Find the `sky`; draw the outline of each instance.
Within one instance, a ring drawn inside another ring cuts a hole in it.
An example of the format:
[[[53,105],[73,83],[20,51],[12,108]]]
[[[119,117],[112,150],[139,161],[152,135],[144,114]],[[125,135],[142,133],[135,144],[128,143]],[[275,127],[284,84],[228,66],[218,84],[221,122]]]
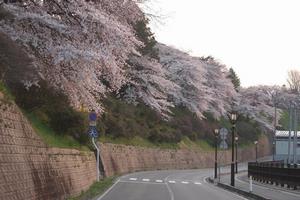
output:
[[[206,56],[211,55],[227,66],[233,68],[241,79],[241,84],[245,87],[257,85],[281,85],[286,84],[287,74],[288,70],[295,69],[300,71],[300,0],[153,0],[146,4],[145,8],[148,13],[159,15],[161,23],[156,20],[151,20],[150,26],[158,41],[185,51],[194,56]]]

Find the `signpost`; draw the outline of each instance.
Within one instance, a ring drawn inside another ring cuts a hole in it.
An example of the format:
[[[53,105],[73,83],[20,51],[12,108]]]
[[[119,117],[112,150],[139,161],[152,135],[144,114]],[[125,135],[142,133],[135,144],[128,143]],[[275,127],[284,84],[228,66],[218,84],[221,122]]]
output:
[[[228,130],[225,128],[221,128],[220,131],[220,136],[221,140],[220,147],[222,149],[226,149],[224,150],[228,149],[228,145],[226,141],[227,140]]]
[[[92,138],[92,142],[95,147],[97,151],[96,161],[97,173],[97,180],[98,182],[100,177],[99,164],[100,149],[97,145],[95,141],[95,137],[96,139],[99,135],[98,132],[96,128],[96,124],[97,116],[96,112],[93,110],[92,110],[89,115],[89,126],[88,135]]]
[[[219,160],[218,158],[219,162],[219,181],[218,179],[219,183],[221,179],[221,167],[226,165],[224,165],[225,164],[224,162],[225,156],[224,158],[225,153],[224,155],[224,150],[228,149],[228,145],[226,141],[227,140],[228,130],[225,128],[221,128],[219,131],[219,133],[221,141],[219,145],[219,146],[221,150],[219,155]],[[223,161],[223,165],[222,164],[222,159]]]

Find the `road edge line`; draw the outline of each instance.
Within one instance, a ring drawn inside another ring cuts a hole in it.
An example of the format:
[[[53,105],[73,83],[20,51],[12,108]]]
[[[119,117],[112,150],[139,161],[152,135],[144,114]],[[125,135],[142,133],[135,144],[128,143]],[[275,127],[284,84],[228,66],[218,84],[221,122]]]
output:
[[[266,198],[262,196],[249,192],[233,187],[232,186],[217,182],[216,185],[213,179],[210,178],[212,177],[207,177],[207,182],[208,182],[215,185],[216,186],[223,189],[240,195],[244,197],[253,199],[258,200],[272,200],[267,198]]]
[[[100,200],[106,195],[114,188],[117,183],[119,183],[120,179],[118,179],[113,185],[104,192],[101,196],[96,199],[96,200]]]

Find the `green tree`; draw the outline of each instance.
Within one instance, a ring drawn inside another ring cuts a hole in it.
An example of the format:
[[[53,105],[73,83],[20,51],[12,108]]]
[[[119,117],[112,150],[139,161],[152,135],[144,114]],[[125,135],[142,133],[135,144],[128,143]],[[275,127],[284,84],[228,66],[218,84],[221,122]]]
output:
[[[148,27],[149,21],[148,19],[144,19],[144,20],[138,20],[134,26],[135,32],[138,39],[144,43],[144,46],[139,49],[140,52],[144,55],[148,55],[154,58],[158,59],[158,49],[154,48],[157,43],[153,33],[152,33],[150,28]]]
[[[234,68],[230,68],[229,71],[228,79],[229,78],[230,78],[236,90],[240,87],[240,80],[238,76],[234,70],[232,69]]]

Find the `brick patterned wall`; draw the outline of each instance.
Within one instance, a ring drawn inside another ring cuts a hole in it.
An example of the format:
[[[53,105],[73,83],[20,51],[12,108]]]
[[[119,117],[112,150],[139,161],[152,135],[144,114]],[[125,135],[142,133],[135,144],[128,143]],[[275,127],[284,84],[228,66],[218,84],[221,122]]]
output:
[[[56,148],[47,147],[35,132],[15,104],[5,101],[2,94],[0,92],[0,200],[8,200],[53,199],[57,200],[80,194],[81,191],[87,189],[96,179],[96,167],[94,154],[90,152],[82,152],[77,150]]]
[[[161,169],[191,169],[213,167],[214,165],[214,152],[208,152],[197,150],[192,150],[182,149],[176,150],[136,147],[130,146],[105,143],[106,144],[101,144],[101,157],[103,162],[106,175],[109,176],[116,174],[122,174],[137,171]],[[250,160],[255,158],[255,149],[253,145],[252,147],[245,148],[243,149],[239,149],[238,154],[238,160],[243,161]],[[270,154],[270,147],[268,139],[266,137],[262,137],[259,142],[258,154],[259,158]],[[231,163],[231,151],[225,151],[222,154],[221,163],[226,164]]]

